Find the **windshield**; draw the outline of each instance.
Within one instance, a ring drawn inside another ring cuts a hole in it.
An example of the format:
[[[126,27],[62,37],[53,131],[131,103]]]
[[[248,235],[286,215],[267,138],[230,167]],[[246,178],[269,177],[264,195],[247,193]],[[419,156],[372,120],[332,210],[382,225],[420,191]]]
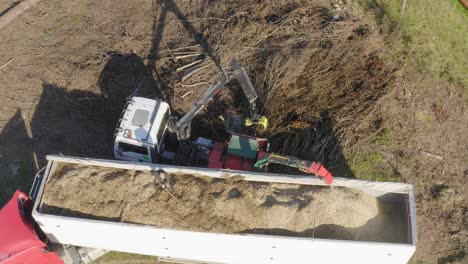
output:
[[[139,146],[133,145],[127,143],[121,142],[118,143],[119,150],[123,151],[124,152],[131,152],[140,154],[144,155],[148,155],[148,151],[147,151],[146,147]]]

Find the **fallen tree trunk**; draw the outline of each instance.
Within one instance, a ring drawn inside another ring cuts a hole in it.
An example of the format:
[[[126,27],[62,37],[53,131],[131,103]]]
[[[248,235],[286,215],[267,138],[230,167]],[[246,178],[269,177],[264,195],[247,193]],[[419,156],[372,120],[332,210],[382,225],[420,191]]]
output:
[[[23,0],[6,13],[0,17],[0,31],[17,17],[24,13],[26,11],[40,1],[41,0]]]

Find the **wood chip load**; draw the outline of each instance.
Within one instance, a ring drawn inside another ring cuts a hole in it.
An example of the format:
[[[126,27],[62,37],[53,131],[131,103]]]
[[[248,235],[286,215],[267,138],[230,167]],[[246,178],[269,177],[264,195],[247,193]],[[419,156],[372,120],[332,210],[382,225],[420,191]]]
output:
[[[255,182],[243,180],[241,176],[227,179],[213,178],[199,175],[171,174],[172,194],[164,189],[155,179],[154,173],[150,172],[71,164],[61,164],[47,183],[42,199],[44,213],[94,219],[152,225],[160,228],[232,234],[239,233],[260,234],[370,241],[400,241],[406,239],[398,232],[385,232],[386,221],[392,220],[385,213],[385,205],[373,197],[363,192],[347,188],[289,184]]]

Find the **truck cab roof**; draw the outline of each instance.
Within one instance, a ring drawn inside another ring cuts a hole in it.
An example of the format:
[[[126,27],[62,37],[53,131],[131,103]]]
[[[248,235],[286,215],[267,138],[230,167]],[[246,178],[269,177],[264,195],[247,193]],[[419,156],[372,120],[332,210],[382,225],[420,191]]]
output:
[[[116,141],[123,141],[135,145],[139,145],[149,147],[153,147],[158,145],[158,141],[163,135],[166,128],[167,120],[169,116],[169,105],[166,103],[158,99],[151,99],[140,97],[132,97],[126,104],[120,118],[116,131]]]

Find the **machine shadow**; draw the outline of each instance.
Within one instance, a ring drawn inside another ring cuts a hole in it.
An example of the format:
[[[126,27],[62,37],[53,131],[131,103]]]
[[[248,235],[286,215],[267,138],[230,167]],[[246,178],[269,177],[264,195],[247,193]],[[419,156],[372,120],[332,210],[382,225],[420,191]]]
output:
[[[8,201],[17,189],[28,191],[33,181],[35,170],[36,171],[33,153],[33,146],[32,141],[28,134],[25,121],[24,120],[20,109],[18,109],[12,118],[11,117],[4,127],[0,134],[0,208]]]
[[[172,111],[174,112],[175,108],[173,104],[173,98],[175,93],[174,88],[175,84],[174,75],[176,64],[173,60],[171,65],[166,69],[158,73],[156,63],[161,57],[161,43],[164,43],[165,49],[172,48],[164,41],[163,37],[167,18],[169,13],[173,13],[184,29],[193,40],[193,44],[197,44],[201,46],[204,53],[214,62],[217,67],[221,69],[220,59],[219,58],[212,47],[204,36],[203,30],[197,30],[186,15],[182,12],[173,0],[160,0],[157,5],[153,0],[153,8],[158,15],[153,24],[152,43],[148,58],[147,69],[154,77],[157,82],[156,86],[159,90],[162,99],[170,105]]]
[[[165,21],[169,12],[172,12],[177,18],[180,22],[183,27],[189,34],[194,40],[194,41],[202,47],[204,52],[212,59],[217,66],[221,65],[220,64],[220,59],[215,53],[213,49],[204,36],[202,31],[197,30],[190,21],[183,13],[178,7],[173,0],[162,0],[158,2],[161,10],[158,18],[153,25],[153,42],[152,47],[150,52],[151,54],[149,66],[154,66],[155,62],[159,59],[159,53],[161,41],[163,41],[163,35],[164,31]]]
[[[143,59],[139,56],[133,53],[128,54],[114,53],[109,54],[109,58],[99,76],[99,85],[102,95],[109,100],[109,103],[114,105],[116,109],[113,110],[121,112],[127,98],[132,95],[137,95],[145,97],[149,97],[162,96],[156,88],[156,82],[152,76],[152,72],[148,71]]]

